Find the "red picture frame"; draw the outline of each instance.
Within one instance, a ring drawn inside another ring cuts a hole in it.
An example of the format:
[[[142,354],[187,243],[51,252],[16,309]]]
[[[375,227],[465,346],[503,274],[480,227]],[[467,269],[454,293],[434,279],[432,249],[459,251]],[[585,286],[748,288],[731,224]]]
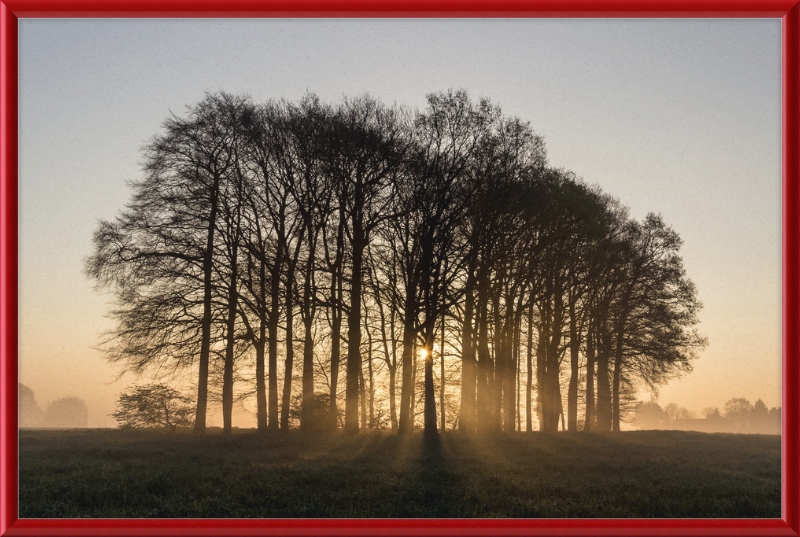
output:
[[[0,536],[67,535],[388,535],[659,535],[755,535],[800,536],[800,291],[800,65],[800,0],[357,0],[39,0],[1,0],[0,5],[0,211],[0,447]],[[22,519],[18,519],[18,365],[17,356],[18,208],[17,159],[18,105],[18,18],[24,17],[258,17],[269,17],[750,17],[782,17],[783,165],[782,213],[783,276],[782,517],[778,519],[529,519],[468,520],[383,519],[289,519]]]

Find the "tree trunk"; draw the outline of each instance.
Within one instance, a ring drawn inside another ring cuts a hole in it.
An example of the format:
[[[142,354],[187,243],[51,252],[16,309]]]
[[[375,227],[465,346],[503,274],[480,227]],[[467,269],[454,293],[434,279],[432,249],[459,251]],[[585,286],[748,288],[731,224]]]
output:
[[[203,317],[201,323],[201,346],[199,360],[198,389],[194,434],[204,434],[206,430],[210,344],[210,339],[212,316],[211,304],[212,300],[212,278],[214,241],[219,189],[219,177],[215,176],[210,196],[210,211],[205,253],[203,261],[203,283],[204,287],[203,308]]]
[[[280,220],[278,228],[276,260],[271,272],[271,302],[272,308],[270,313],[269,328],[269,380],[268,401],[269,405],[268,418],[268,428],[273,431],[278,430],[279,425],[278,404],[277,371],[278,337],[278,330],[280,318],[280,273],[284,260],[284,249],[285,231],[283,219]]]
[[[532,391],[533,369],[532,365],[533,351],[533,300],[531,300],[528,315],[528,329],[527,352],[527,369],[526,392],[526,431],[531,432],[533,431],[532,420]]]
[[[378,310],[380,317],[380,330],[385,359],[389,373],[389,389],[390,421],[392,430],[396,430],[398,426],[397,420],[396,399],[396,361],[394,335],[394,304],[390,309],[391,316],[390,325],[392,337],[392,350],[390,354],[386,326],[387,323],[382,303],[380,299],[380,290],[378,286],[378,281],[377,274],[374,275],[378,305]]]
[[[293,371],[294,345],[293,323],[294,267],[292,266],[287,275],[288,286],[287,290],[286,307],[286,354],[282,402],[281,429],[286,434],[289,430],[289,415],[291,403],[291,390]]]
[[[268,381],[268,429],[273,431],[277,430],[279,425],[278,417],[278,399],[277,376],[277,339],[279,310],[277,306],[277,302],[273,302],[273,310],[270,315],[269,332]]]
[[[345,430],[349,434],[358,434],[359,430],[358,417],[358,373],[362,366],[361,347],[361,313],[363,256],[366,243],[366,238],[360,222],[355,219],[353,233],[353,248],[352,271],[350,297],[350,310],[348,314],[348,350],[346,368]]]
[[[513,363],[512,380],[514,405],[513,410],[513,418],[515,422],[511,429],[515,431],[521,431],[521,413],[520,409],[521,399],[521,349],[522,327],[522,305],[520,304],[517,311],[514,327],[513,338],[514,344],[512,349]]]
[[[539,396],[541,419],[540,430],[551,432],[557,430],[559,417],[557,396],[560,391],[558,384],[559,375],[558,368],[558,343],[560,339],[560,332],[557,327],[549,326],[545,320],[539,335],[540,343],[537,352],[538,372],[537,379],[539,386],[538,392]],[[542,315],[549,316],[551,322],[555,321],[557,316],[546,310]]]
[[[445,388],[446,384],[445,379],[445,355],[444,351],[445,341],[445,316],[442,312],[442,326],[440,352],[440,402],[441,410],[440,423],[441,431],[444,432],[446,423],[445,412]]]
[[[312,282],[314,265],[316,241],[314,237],[314,230],[309,227],[308,231],[309,243],[309,252],[306,262],[306,271],[303,295],[303,314],[304,332],[303,355],[302,386],[301,417],[300,429],[308,428],[308,408],[314,397],[314,383],[313,372],[314,346],[312,329],[315,313],[314,299],[312,295]]]
[[[492,408],[493,400],[491,392],[491,386],[494,364],[489,350],[488,339],[488,321],[487,317],[488,301],[488,285],[487,276],[483,275],[479,279],[478,288],[477,313],[477,346],[478,350],[477,383],[477,432],[486,432],[492,430],[493,423],[492,416]]]
[[[523,293],[520,293],[514,310],[506,313],[505,350],[506,363],[504,373],[503,393],[504,401],[504,430],[512,432],[516,430],[516,424],[518,412],[518,389],[517,385],[518,373],[518,353],[521,318],[520,311],[523,305]],[[507,297],[507,303],[513,304],[511,297]]]
[[[586,384],[586,408],[584,426],[583,430],[588,432],[594,429],[595,411],[595,397],[594,382],[595,354],[593,328],[591,325],[587,333],[587,338],[586,343],[587,347]]]
[[[612,424],[611,390],[609,382],[609,372],[608,365],[610,341],[610,335],[601,332],[600,336],[597,360],[597,414],[596,418],[597,430],[602,431],[610,431]]]
[[[470,433],[475,432],[476,394],[476,373],[475,350],[472,343],[473,337],[474,285],[475,287],[474,264],[473,258],[470,257],[467,273],[467,279],[465,287],[465,297],[464,318],[462,326],[462,373],[461,396],[459,419],[459,430]]]
[[[517,393],[516,401],[514,408],[517,413],[517,426],[516,430],[520,432],[522,431],[522,413],[519,408],[522,403],[522,387],[520,383],[522,380],[522,362],[521,358],[522,354],[522,335],[521,331],[519,336],[517,339],[516,356],[514,374],[516,376],[517,388],[516,395]],[[522,330],[522,326],[520,326],[519,330]]]
[[[616,432],[620,432],[620,388],[621,372],[623,365],[624,353],[625,328],[627,324],[627,308],[625,307],[630,299],[630,289],[625,294],[622,301],[623,308],[615,327],[616,329],[615,340],[614,367],[612,375],[612,407],[611,411],[612,425],[612,431]]]
[[[405,434],[410,433],[413,429],[413,421],[414,419],[412,410],[413,404],[413,363],[414,359],[413,352],[415,335],[414,322],[414,303],[415,297],[407,292],[405,307],[405,312],[403,331],[403,350],[401,358],[402,374],[400,416],[398,434]]]
[[[425,350],[426,348],[425,359],[425,376],[424,380],[425,384],[424,419],[424,434],[438,434],[437,428],[435,394],[435,390],[433,378],[433,354],[432,350],[433,344],[433,337],[432,330],[429,329],[426,337]]]
[[[259,264],[258,270],[260,279],[258,291],[258,295],[260,300],[258,304],[259,323],[259,332],[258,339],[254,344],[256,352],[256,390],[257,412],[257,430],[262,433],[267,432],[267,393],[265,363],[265,350],[268,318],[266,306],[266,266],[263,260]]]
[[[367,426],[366,398],[366,388],[363,373],[363,363],[358,372],[359,391],[360,413],[361,428],[366,430]]]
[[[416,406],[417,402],[416,397],[416,389],[418,368],[417,359],[417,348],[416,344],[412,344],[412,370],[411,385],[409,407],[408,411],[409,421],[408,432],[412,432],[415,426],[416,410]]]
[[[289,417],[291,406],[293,374],[294,358],[294,316],[295,277],[297,262],[302,241],[302,232],[297,239],[297,244],[292,255],[289,251],[289,244],[285,241],[286,262],[287,268],[286,272],[285,301],[286,316],[285,321],[285,357],[284,378],[281,403],[280,430],[284,433],[289,433]]]
[[[613,378],[612,385],[612,431],[616,432],[620,432],[620,383],[621,361],[617,359],[615,359],[614,367],[612,377]]]
[[[223,421],[223,434],[232,434],[233,385],[233,370],[235,339],[235,322],[237,313],[238,299],[236,284],[238,278],[235,261],[234,261],[231,276],[231,282],[229,286],[226,334],[226,347],[223,377],[222,399]],[[236,248],[234,248],[234,259],[236,255]]]
[[[238,252],[240,239],[239,235],[241,228],[241,206],[239,205],[235,207],[235,216],[228,214],[225,220],[228,232],[227,237],[230,266],[230,278],[228,288],[228,305],[226,329],[226,347],[223,377],[222,402],[223,418],[223,434],[232,434],[233,386],[233,374],[235,354],[235,331],[239,297],[238,293],[239,273],[239,263]],[[241,197],[241,188],[238,193]]]
[[[620,432],[620,385],[623,355],[623,348],[624,334],[623,330],[619,328],[615,350],[614,368],[612,375],[612,431]]]
[[[257,419],[257,431],[262,432],[267,431],[267,403],[266,390],[265,367],[265,355],[264,351],[265,339],[265,334],[266,326],[262,321],[261,332],[261,339],[255,344],[256,356],[256,379]]]
[[[504,331],[502,350],[502,362],[498,368],[501,379],[497,383],[502,392],[502,400],[501,404],[502,412],[502,419],[498,416],[497,430],[513,431],[514,427],[514,415],[515,395],[513,371],[514,371],[513,345],[512,341],[513,337],[507,327]],[[506,324],[510,324],[507,319]]]
[[[563,311],[563,297],[559,288],[553,293],[554,301],[554,306],[550,317],[551,321],[549,337],[549,343],[546,359],[547,366],[545,378],[546,386],[545,390],[549,394],[544,407],[545,414],[545,430],[552,431],[558,431],[558,421],[561,415],[561,400],[559,358],[559,348],[563,333],[562,315]]]
[[[503,419],[502,407],[503,399],[503,386],[505,382],[505,373],[508,361],[506,355],[507,349],[505,329],[501,319],[499,307],[500,297],[498,292],[492,298],[492,314],[494,319],[493,342],[493,349],[494,356],[493,371],[489,373],[489,388],[491,396],[491,430],[498,432],[502,431]]]
[[[342,209],[339,216],[339,222],[337,228],[337,247],[334,264],[331,269],[331,315],[332,319],[331,338],[331,361],[330,390],[330,409],[334,423],[338,423],[339,412],[337,403],[338,391],[338,380],[341,350],[341,328],[343,315],[341,306],[343,299],[343,278],[344,232],[344,210]]]
[[[372,335],[365,323],[365,329],[368,339],[368,352],[367,361],[369,377],[368,393],[369,397],[369,418],[367,424],[365,425],[362,419],[362,426],[368,426],[368,427],[373,428],[375,427],[374,406],[374,398],[375,394],[374,389],[374,382],[372,358]],[[363,405],[362,410],[363,412]]]
[[[545,403],[548,397],[547,390],[546,374],[547,368],[547,339],[544,326],[541,322],[537,327],[538,342],[536,354],[537,360],[537,404],[536,408],[537,412],[538,426],[540,431],[545,431]]]
[[[568,392],[568,413],[567,426],[569,431],[577,431],[578,396],[579,362],[579,348],[580,344],[577,326],[577,321],[574,300],[570,299],[569,308],[570,358],[571,371]]]
[[[398,420],[396,408],[396,367],[390,366],[388,367],[389,371],[389,391],[390,413],[391,426],[392,430],[396,430],[398,427]]]
[[[303,234],[306,229],[302,229],[297,239],[293,254],[287,259],[286,288],[286,355],[285,376],[283,390],[281,425],[282,432],[289,433],[289,416],[291,405],[293,376],[294,354],[294,306],[296,275],[296,271],[301,248],[303,243]]]

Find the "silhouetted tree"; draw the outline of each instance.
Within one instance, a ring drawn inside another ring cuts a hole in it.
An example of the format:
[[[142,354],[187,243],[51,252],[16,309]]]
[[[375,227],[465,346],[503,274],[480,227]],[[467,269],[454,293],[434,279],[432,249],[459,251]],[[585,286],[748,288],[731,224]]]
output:
[[[37,403],[32,389],[18,382],[19,392],[19,427],[42,427],[45,423],[45,417],[44,412]]]
[[[208,94],[199,104],[187,108],[187,117],[172,116],[162,124],[164,133],[153,138],[144,148],[144,178],[131,184],[133,196],[125,211],[114,221],[101,221],[94,236],[94,252],[85,262],[85,271],[101,289],[114,291],[116,306],[110,314],[117,324],[104,343],[109,361],[122,364],[125,369],[139,373],[152,366],[168,365],[171,371],[198,366],[198,388],[195,433],[205,432],[208,394],[209,362],[213,340],[222,339],[221,328],[212,326],[219,317],[212,304],[215,292],[219,291],[215,270],[220,262],[217,254],[220,202],[224,186],[231,178],[237,164],[236,146],[243,112],[249,105],[247,98],[221,94]]]
[[[335,183],[335,194],[341,208],[342,226],[351,263],[351,271],[347,320],[348,330],[346,376],[345,430],[349,433],[358,433],[358,373],[363,363],[361,355],[361,306],[364,275],[364,255],[373,237],[373,232],[380,223],[393,217],[392,202],[396,194],[397,176],[403,172],[403,166],[407,159],[408,135],[399,109],[388,107],[367,95],[359,98],[346,100],[334,113],[327,133],[330,155],[325,167]]]
[[[700,304],[678,254],[681,240],[656,214],[635,222],[619,202],[565,170],[547,167],[543,141],[524,120],[505,116],[486,99],[473,103],[464,90],[428,94],[427,109],[417,113],[362,96],[331,107],[310,93],[297,103],[275,100],[256,106],[246,97],[210,93],[182,117],[172,116],[144,150],[144,178],[132,184],[132,201],[114,222],[100,222],[85,270],[100,288],[114,292],[113,328],[104,343],[108,358],[130,371],[168,376],[190,371],[198,377],[196,433],[204,431],[209,382],[221,383],[224,432],[231,432],[235,382],[254,380],[258,430],[313,426],[323,400],[314,389],[324,381],[332,424],[338,421],[340,357],[346,347],[343,426],[349,434],[381,422],[380,386],[388,382],[390,423],[405,435],[419,415],[427,433],[447,424],[448,389],[460,382],[458,429],[469,432],[519,429],[522,363],[527,357],[526,428],[532,430],[534,411],[541,430],[578,429],[581,416],[584,430],[617,430],[634,409],[634,385],[651,389],[690,369],[697,351],[707,343],[694,329]],[[295,344],[303,348],[301,387],[294,387]],[[434,359],[442,359],[438,373],[441,425],[436,422]],[[280,412],[278,358],[284,359]],[[460,350],[460,364],[453,363],[445,348]]]
[[[724,416],[730,423],[733,428],[738,431],[743,431],[746,427],[753,411],[753,406],[746,398],[733,398],[725,403],[725,411]]]
[[[782,420],[781,413],[782,415],[781,407],[774,408],[774,407],[769,410],[769,416],[771,428],[771,432],[780,434],[782,429]]]
[[[761,399],[758,399],[753,406],[749,421],[750,429],[754,432],[765,432],[769,430],[769,409]]]
[[[177,427],[188,427],[193,424],[195,412],[192,398],[184,395],[175,389],[163,384],[152,384],[127,387],[130,393],[121,393],[116,404],[117,410],[110,415],[118,421],[118,426],[125,429],[132,428],[139,428],[160,427],[167,428],[174,432]]]
[[[427,433],[436,433],[436,409],[433,386],[433,347],[437,323],[460,295],[453,285],[465,260],[457,233],[471,201],[470,169],[475,151],[491,125],[493,109],[487,100],[474,105],[464,90],[428,94],[428,108],[414,119],[415,155],[403,184],[405,196],[398,218],[392,223],[391,238],[399,248],[395,256],[405,270],[403,281],[403,309],[400,313],[404,321],[403,350],[403,384],[401,398],[400,432],[404,433],[410,430],[411,411],[404,411],[410,398],[410,371],[415,337],[421,336],[421,352],[425,364],[424,426]]]
[[[48,427],[71,428],[87,427],[88,423],[88,410],[84,400],[75,396],[67,396],[50,402],[45,411],[45,425]]]
[[[669,403],[664,407],[664,411],[666,415],[668,422],[674,422],[678,419],[679,413],[679,406],[675,403]]]
[[[668,419],[668,415],[655,401],[641,403],[636,407],[634,424],[644,429],[656,429],[660,428],[664,425],[664,421]]]
[[[697,300],[695,285],[686,277],[682,259],[677,255],[682,242],[676,233],[665,225],[660,216],[649,214],[641,224],[633,222],[628,226],[627,241],[629,246],[624,257],[624,276],[612,309],[613,315],[614,366],[612,388],[613,430],[618,431],[620,426],[619,397],[620,380],[624,371],[635,368],[638,377],[653,387],[673,376],[690,370],[696,352],[707,344],[705,339],[698,335],[694,327],[697,323],[697,313],[703,305]]]

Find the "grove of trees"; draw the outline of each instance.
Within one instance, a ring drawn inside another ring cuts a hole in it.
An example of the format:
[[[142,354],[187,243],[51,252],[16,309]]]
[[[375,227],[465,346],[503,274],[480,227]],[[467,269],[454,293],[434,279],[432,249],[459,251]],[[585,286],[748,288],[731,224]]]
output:
[[[654,387],[687,371],[706,340],[695,331],[700,303],[679,255],[682,239],[656,213],[635,221],[619,201],[567,171],[548,166],[543,140],[526,121],[505,115],[487,99],[472,101],[464,90],[428,94],[426,109],[415,111],[364,95],[330,104],[309,93],[298,102],[278,100],[255,104],[249,97],[216,92],[168,119],[142,150],[143,177],[131,183],[131,200],[114,220],[99,222],[84,269],[99,290],[113,293],[115,326],[103,342],[108,359],[125,370],[160,378],[191,378],[196,391],[194,432],[205,432],[209,401],[222,403],[223,432],[231,432],[234,402],[253,400],[258,431],[341,427],[350,434],[362,429],[390,427],[403,435],[419,427],[430,434],[446,428],[469,432],[525,430],[620,430],[620,421],[633,413],[636,389]]]
[[[32,389],[18,382],[19,390],[19,426],[24,428],[31,427],[73,428],[88,427],[88,409],[84,400],[75,396],[66,396],[50,401],[44,410],[39,406],[36,400]]]
[[[702,410],[702,417],[693,412],[670,402],[663,408],[654,401],[640,403],[636,406],[633,425],[642,429],[683,429],[715,432],[781,434],[781,407],[769,408],[760,398],[753,404],[744,397],[727,400],[721,413],[717,407],[707,407]]]

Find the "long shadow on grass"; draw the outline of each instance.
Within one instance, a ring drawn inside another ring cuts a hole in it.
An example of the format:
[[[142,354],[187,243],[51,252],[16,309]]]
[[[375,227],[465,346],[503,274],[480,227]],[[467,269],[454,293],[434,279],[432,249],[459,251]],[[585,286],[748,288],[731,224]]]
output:
[[[424,434],[410,438],[417,448],[410,451],[406,472],[401,481],[400,488],[402,494],[389,516],[396,517],[444,518],[462,516],[462,510],[458,501],[459,477],[450,467],[450,463],[443,451],[441,435]]]

